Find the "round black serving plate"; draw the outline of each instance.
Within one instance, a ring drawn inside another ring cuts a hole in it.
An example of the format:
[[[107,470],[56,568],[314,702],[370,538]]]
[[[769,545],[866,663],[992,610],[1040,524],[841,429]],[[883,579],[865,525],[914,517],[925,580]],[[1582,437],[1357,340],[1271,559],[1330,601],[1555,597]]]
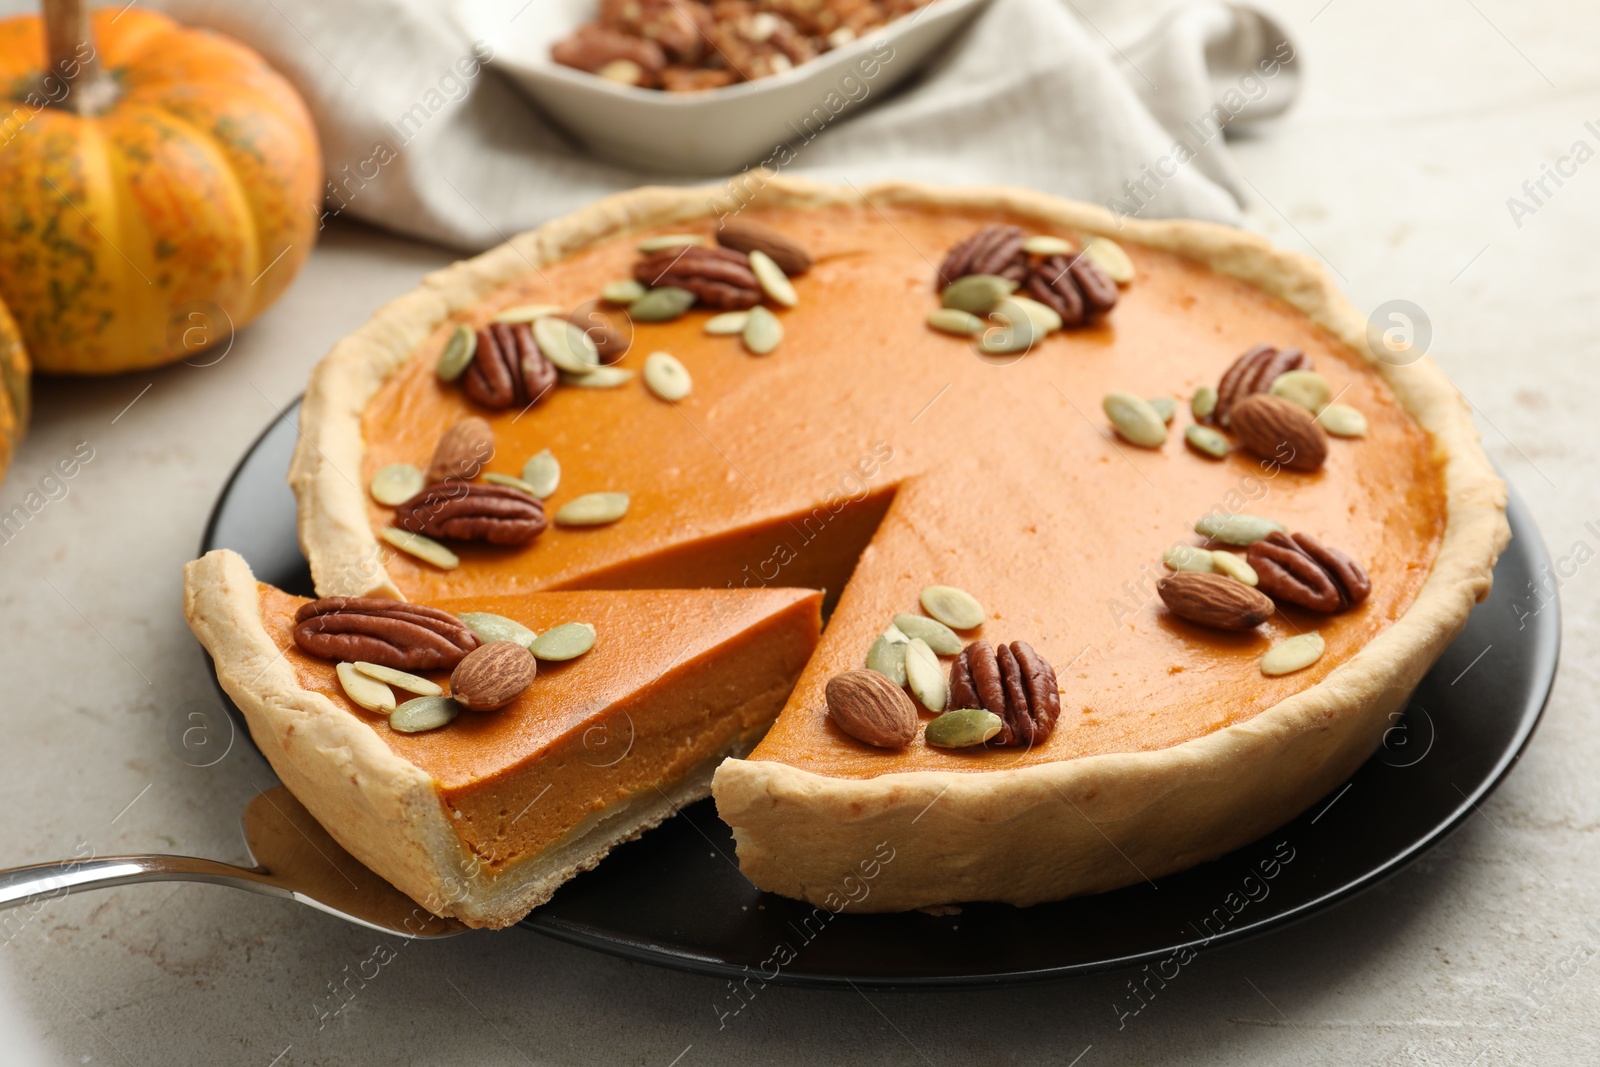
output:
[[[1109,893],[1026,908],[973,903],[944,914],[842,915],[756,890],[738,871],[732,837],[708,800],[694,805],[567,884],[520,924],[550,936],[644,962],[710,974],[804,985],[945,986],[1038,980],[1161,960],[1287,925],[1369,888],[1412,861],[1460,825],[1515,764],[1539,720],[1555,675],[1560,635],[1558,608],[1542,605],[1531,584],[1548,568],[1548,555],[1523,503],[1513,493],[1509,511],[1514,540],[1496,568],[1494,590],[1418,688],[1377,752],[1352,778],[1284,827],[1251,845],[1192,870]],[[230,547],[247,558],[257,577],[292,592],[311,595],[309,572],[296,544],[294,501],[283,480],[297,433],[298,403],[266,431],[241,462],[217,503],[201,548]]]

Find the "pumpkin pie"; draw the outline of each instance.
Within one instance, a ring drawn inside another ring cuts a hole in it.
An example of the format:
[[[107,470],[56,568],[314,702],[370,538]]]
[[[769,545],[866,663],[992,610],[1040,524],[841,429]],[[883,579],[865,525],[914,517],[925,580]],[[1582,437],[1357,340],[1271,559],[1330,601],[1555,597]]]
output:
[[[826,630],[788,690],[809,634],[789,626],[786,648],[746,657],[727,627],[711,655],[777,718],[753,751],[721,763],[712,788],[746,874],[759,887],[836,908],[895,910],[978,899],[1025,904],[1139,882],[1218,856],[1287,821],[1358,766],[1488,586],[1506,539],[1505,490],[1482,452],[1465,403],[1429,359],[1375,356],[1362,319],[1313,263],[1241,231],[1201,223],[1121,221],[1094,207],[1009,188],[949,189],[894,183],[860,189],[749,175],[721,189],[644,189],[608,199],[431,276],[330,351],[309,383],[292,474],[303,544],[319,594],[465,604],[488,597],[631,596],[667,589],[693,618],[732,594],[780,598],[760,611],[797,612],[795,587],[825,591]],[[392,526],[412,520],[365,490],[387,465],[424,466],[444,433],[470,415],[487,419],[494,440],[487,475],[517,477],[526,458],[547,448],[561,463],[555,523],[521,544],[455,540],[448,569],[391,548]],[[682,280],[701,299],[684,315],[611,316],[623,339],[614,388],[542,387],[485,407],[485,384],[441,379],[441,354],[540,304],[592,314],[596,296],[642,271],[647,282]],[[951,619],[963,649],[945,644],[921,692],[912,742],[880,748],[829,704],[828,681],[860,667],[897,615],[942,614],[928,589],[958,589],[980,614]],[[341,749],[311,746],[268,754],[329,830],[405,888],[393,850],[413,847],[418,832],[374,782],[320,765]],[[1034,332],[1020,345],[986,327],[977,341],[928,326],[942,302],[961,312],[943,273],[1014,291],[1003,330]],[[751,297],[745,268],[716,249],[729,226],[757,226],[809,261]],[[527,789],[501,773],[508,735],[485,728],[471,781],[447,777],[495,812],[514,811]],[[984,744],[943,748],[927,725],[953,694],[996,723]],[[776,346],[706,331],[711,315],[759,302],[782,327]],[[593,683],[683,698],[651,662],[593,660]],[[658,351],[675,357],[693,388],[672,403],[624,375]],[[559,508],[596,492],[628,493],[626,514],[604,525],[563,526]],[[1241,629],[1219,628],[1210,594],[1231,574],[1223,604],[1266,603]],[[475,855],[503,856],[472,821],[428,816]],[[580,808],[616,786],[577,777],[566,800]],[[1319,429],[1330,399],[1342,407],[1346,438]],[[847,891],[866,862],[878,864],[869,895]],[[1276,434],[1304,446],[1275,456],[1258,439]],[[355,718],[330,699],[299,715]],[[1314,644],[1318,652],[1285,674],[1278,665]],[[571,709],[551,698],[540,711],[562,722]],[[543,892],[503,897],[519,907]]]

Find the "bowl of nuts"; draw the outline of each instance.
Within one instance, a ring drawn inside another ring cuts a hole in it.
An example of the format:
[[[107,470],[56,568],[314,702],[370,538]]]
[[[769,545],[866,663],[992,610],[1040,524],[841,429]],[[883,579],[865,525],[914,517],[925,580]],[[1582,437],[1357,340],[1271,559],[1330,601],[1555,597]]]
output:
[[[792,162],[804,145],[852,110],[884,94],[915,71],[990,1],[986,0],[535,0],[457,0],[456,15],[467,35],[493,48],[493,62],[555,123],[599,158],[652,172],[702,175],[733,171],[754,163],[780,169]]]

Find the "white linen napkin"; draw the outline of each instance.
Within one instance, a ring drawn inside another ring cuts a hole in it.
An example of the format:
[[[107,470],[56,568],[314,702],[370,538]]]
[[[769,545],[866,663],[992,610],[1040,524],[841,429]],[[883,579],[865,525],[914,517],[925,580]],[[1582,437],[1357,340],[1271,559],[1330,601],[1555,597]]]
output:
[[[1299,83],[1294,47],[1271,20],[1244,5],[1186,0],[1160,6],[1148,0],[995,0],[912,84],[830,127],[809,144],[789,172],[857,183],[892,177],[956,184],[1000,182],[1093,201],[1139,216],[1186,216],[1237,223],[1242,199],[1221,128],[1275,116],[1292,102]],[[252,45],[300,89],[319,127],[330,182],[344,188],[327,210],[461,249],[481,249],[610,192],[649,183],[694,181],[631,170],[592,159],[554,128],[512,83],[487,68],[468,79],[452,73],[474,47],[439,0],[157,0],[156,5],[185,23],[210,27]],[[430,91],[444,99],[438,113],[397,152],[390,125]],[[522,18],[540,17],[541,0],[532,0]]]

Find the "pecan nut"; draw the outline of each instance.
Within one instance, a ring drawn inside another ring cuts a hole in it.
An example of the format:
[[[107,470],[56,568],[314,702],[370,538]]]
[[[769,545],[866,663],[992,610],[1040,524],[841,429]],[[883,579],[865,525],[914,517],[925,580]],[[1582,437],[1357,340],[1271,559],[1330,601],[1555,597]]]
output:
[[[709,69],[680,66],[670,66],[662,73],[662,88],[669,92],[698,92],[732,85],[739,80],[737,72],[726,68],[713,68]]]
[[[1046,256],[1031,265],[1022,285],[1025,291],[1036,300],[1052,308],[1061,316],[1064,328],[1083,325],[1111,310],[1116,304],[1119,291],[1114,281],[1093,261],[1080,253],[1074,256],[1058,255]]]
[[[717,242],[724,247],[747,254],[753,251],[760,251],[769,256],[789,278],[793,278],[806,272],[812,266],[812,258],[803,246],[789,237],[760,224],[738,219],[725,219],[716,235]]]
[[[1085,304],[1090,318],[1109,312],[1117,303],[1119,292],[1117,284],[1101,266],[1080,252],[1070,263],[1069,274],[1083,294]]]
[[[614,80],[624,81],[646,88],[659,86],[661,73],[666,66],[666,55],[658,43],[641,37],[591,24],[582,27],[570,37],[555,43],[551,49],[551,58],[556,63],[595,74],[604,72]],[[620,76],[624,70],[628,77]]]
[[[952,247],[940,265],[935,279],[936,287],[941,290],[959,278],[971,274],[994,275],[1021,282],[1027,272],[1028,260],[1022,246],[1026,238],[1022,228],[1012,225],[993,224],[984,227]]]
[[[384,598],[335,596],[307,602],[296,612],[293,638],[298,647],[312,656],[346,662],[364,661],[404,671],[452,669],[470,652],[479,647],[481,640],[456,616],[440,609]]]
[[[1346,609],[1365,600],[1371,592],[1371,579],[1362,566],[1341,551],[1322,545],[1307,534],[1275,532],[1247,548],[1246,560],[1257,572],[1259,589],[1274,599],[1288,602],[1317,612],[1332,613]]]
[[[1272,345],[1256,345],[1244,353],[1224,372],[1217,389],[1217,400],[1210,420],[1224,427],[1229,425],[1233,407],[1246,396],[1267,391],[1278,376],[1291,370],[1312,370],[1312,360],[1301,349],[1293,348],[1280,350]]]
[[[706,36],[715,25],[709,9],[697,0],[601,0],[599,23],[607,28],[655,42],[675,63],[689,64],[699,62],[704,54]]]
[[[428,486],[396,509],[394,520],[396,526],[421,535],[459,540],[476,540],[501,545],[525,545],[545,530],[547,522],[542,502],[525,492],[506,486],[452,480]]]
[[[980,707],[1000,717],[1003,725],[993,744],[1004,746],[1031,746],[1043,742],[1053,730],[1060,713],[1060,697],[1056,675],[1051,665],[1025,642],[1015,641],[996,650],[980,639],[968,645],[952,663],[948,707],[954,709]]]
[[[536,404],[547,395],[558,381],[557,369],[539,350],[528,323],[492,323],[477,333],[477,346],[473,361],[461,378],[463,392],[474,402],[493,411]]]
[[[663,249],[647,255],[634,265],[634,278],[652,288],[672,286],[692,292],[702,304],[718,310],[739,310],[751,308],[761,301],[762,290],[745,253],[724,247],[680,246]]]
[[[771,11],[763,11],[746,15],[720,19],[709,35],[709,44],[717,56],[725,58],[727,65],[746,79],[755,79],[786,71],[810,60],[818,54],[816,46],[804,36],[783,16]]]

